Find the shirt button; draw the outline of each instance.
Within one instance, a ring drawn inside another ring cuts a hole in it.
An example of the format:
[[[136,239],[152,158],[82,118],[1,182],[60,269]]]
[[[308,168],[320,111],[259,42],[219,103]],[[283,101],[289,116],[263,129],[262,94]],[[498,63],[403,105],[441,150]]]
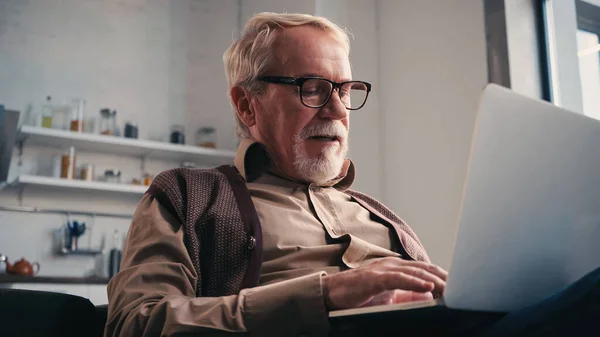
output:
[[[249,239],[248,248],[249,250],[253,250],[255,248],[256,244],[256,239],[252,236],[251,235]]]

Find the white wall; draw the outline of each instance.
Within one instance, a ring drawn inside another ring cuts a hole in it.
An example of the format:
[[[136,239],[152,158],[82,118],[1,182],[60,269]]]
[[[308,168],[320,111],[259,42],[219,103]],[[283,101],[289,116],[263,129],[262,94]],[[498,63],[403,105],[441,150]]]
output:
[[[0,102],[8,108],[24,111],[38,111],[46,95],[52,95],[56,102],[81,97],[86,99],[88,116],[97,116],[101,107],[117,108],[119,123],[134,119],[139,125],[141,139],[159,135],[166,139],[171,124],[185,124],[187,143],[193,142],[196,128],[206,125],[216,126],[219,147],[232,150],[236,148],[235,125],[226,97],[226,84],[221,56],[231,41],[233,32],[238,25],[238,0],[122,1],[69,0],[57,1],[36,0],[32,1],[0,0]],[[67,221],[62,215],[32,214],[0,211],[0,251],[14,260],[23,257],[40,262],[42,275],[79,276],[96,272],[96,268],[107,263],[87,257],[62,257],[53,254],[53,232]],[[0,204],[88,210],[131,214],[140,197],[107,193],[81,192],[27,187],[22,192],[17,189],[0,190]],[[110,248],[113,229],[127,230],[130,219],[75,216],[71,218],[94,224],[94,229],[82,238],[82,247],[98,247],[105,235],[106,248]],[[25,147],[23,168],[18,168],[14,159],[10,176],[23,172],[50,176],[52,158],[61,153],[61,149]],[[122,169],[124,182],[140,176],[141,159],[79,153],[77,161],[96,164],[97,174],[110,167]],[[148,161],[147,168],[150,173],[156,174],[179,163]]]
[[[450,262],[463,182],[465,177],[469,148],[479,95],[487,80],[486,50],[483,7],[481,1],[405,1],[379,0],[378,5],[380,129],[382,135],[384,200],[412,226],[420,237],[434,262],[447,268]]]
[[[262,12],[276,12],[299,13],[315,14],[316,0],[304,0],[300,1],[290,0],[240,0],[240,17],[240,27],[243,27],[243,24],[255,14]]]
[[[0,4],[0,78],[5,79],[0,84],[0,99],[7,107],[25,111],[30,104],[37,110],[47,94],[59,101],[82,97],[88,101],[87,111],[89,116],[99,116],[98,110],[103,107],[117,108],[119,121],[133,120],[138,122],[142,139],[157,133],[167,138],[170,124],[185,124],[187,140],[192,141],[198,127],[208,125],[217,126],[219,147],[233,150],[237,144],[231,119],[227,115],[230,111],[226,98],[226,84],[221,56],[231,41],[231,36],[238,23],[238,5],[236,0],[186,1],[96,1],[90,0],[34,1],[3,0]]]

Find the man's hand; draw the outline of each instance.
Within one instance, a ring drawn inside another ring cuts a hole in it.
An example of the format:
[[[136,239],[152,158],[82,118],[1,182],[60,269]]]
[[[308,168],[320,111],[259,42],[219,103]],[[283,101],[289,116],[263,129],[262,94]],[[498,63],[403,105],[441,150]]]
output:
[[[327,310],[333,310],[346,309],[369,305],[398,303],[426,299],[441,295],[445,287],[447,272],[438,266],[424,262],[403,260],[399,258],[387,257],[360,268],[323,276],[323,288]]]
[[[434,298],[432,292],[420,292],[396,289],[394,290],[386,291],[374,297],[370,300],[362,305],[360,307],[365,307],[379,305],[386,305],[400,303],[419,301],[433,300]]]

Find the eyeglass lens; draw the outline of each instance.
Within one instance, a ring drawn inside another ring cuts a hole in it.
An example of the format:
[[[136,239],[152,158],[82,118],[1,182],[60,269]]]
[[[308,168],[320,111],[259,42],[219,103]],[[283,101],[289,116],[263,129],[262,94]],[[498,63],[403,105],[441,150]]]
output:
[[[330,97],[332,89],[332,84],[326,80],[318,79],[309,79],[302,84],[301,91],[302,101],[306,106],[317,107],[323,106]],[[367,96],[367,88],[365,84],[360,82],[349,82],[342,85],[339,91],[340,98],[345,107],[349,109],[356,109],[363,105]]]

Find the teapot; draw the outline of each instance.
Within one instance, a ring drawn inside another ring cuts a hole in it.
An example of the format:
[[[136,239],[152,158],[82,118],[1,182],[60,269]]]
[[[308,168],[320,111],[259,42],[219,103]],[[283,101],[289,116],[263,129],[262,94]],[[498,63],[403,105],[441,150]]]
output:
[[[18,275],[32,276],[36,275],[39,271],[40,267],[38,262],[34,262],[33,264],[29,262],[22,257],[20,260],[12,264],[7,260],[6,272],[9,274]]]

